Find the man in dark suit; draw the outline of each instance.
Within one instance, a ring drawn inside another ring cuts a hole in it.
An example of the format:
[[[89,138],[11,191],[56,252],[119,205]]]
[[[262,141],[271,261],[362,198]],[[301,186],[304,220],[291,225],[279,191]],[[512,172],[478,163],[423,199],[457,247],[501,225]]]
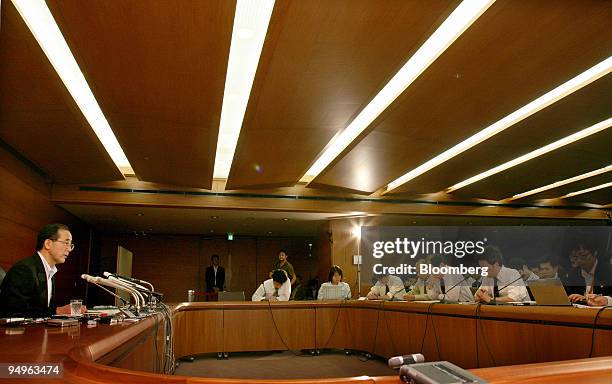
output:
[[[223,291],[224,287],[225,279],[225,271],[223,267],[219,266],[219,256],[214,253],[211,257],[212,266],[207,267],[205,274],[206,288],[206,292],[216,292]]]
[[[612,267],[605,258],[599,258],[597,250],[588,243],[580,243],[573,247],[570,253],[570,258],[578,267],[570,271],[565,282],[566,290],[570,293],[569,297],[571,301],[580,301],[593,294],[608,296],[612,294]]]
[[[54,296],[56,265],[64,263],[69,254],[74,248],[72,241],[72,236],[67,226],[62,224],[48,224],[37,235],[37,252],[33,255],[18,262],[10,269],[3,280],[0,292],[0,316],[5,317],[48,317],[55,314],[70,314],[70,304],[60,307],[56,307]]]

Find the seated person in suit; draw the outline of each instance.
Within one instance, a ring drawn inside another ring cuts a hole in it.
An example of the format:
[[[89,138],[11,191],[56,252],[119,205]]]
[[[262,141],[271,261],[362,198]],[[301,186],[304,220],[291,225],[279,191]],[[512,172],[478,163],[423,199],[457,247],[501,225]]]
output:
[[[258,288],[252,296],[252,301],[260,301],[264,300],[275,301],[288,301],[291,294],[291,284],[285,271],[280,269],[272,271],[272,278],[264,281]]]
[[[0,317],[49,317],[55,314],[70,315],[70,305],[56,307],[54,295],[55,289],[55,275],[57,271],[57,265],[65,262],[69,254],[74,248],[72,241],[72,236],[68,227],[62,224],[49,224],[42,228],[37,237],[37,252],[33,255],[17,262],[9,271],[3,280],[0,295]],[[87,307],[83,306],[81,310],[85,312]]]
[[[588,242],[579,242],[570,250],[570,260],[578,266],[569,272],[566,284],[566,290],[570,293],[569,297],[571,301],[581,301],[586,299],[586,296],[593,294],[607,296],[612,295],[612,266],[603,259],[598,259],[598,251]]]
[[[296,279],[295,286],[292,287],[291,300],[303,301],[304,300],[312,300],[313,298],[312,294],[312,290],[307,287],[304,283],[301,275],[296,273]]]
[[[423,301],[435,299],[435,293],[428,291],[427,286],[428,284],[431,285],[430,278],[430,274],[421,274],[420,272],[419,265],[428,263],[426,259],[419,259],[415,264],[416,271],[418,276],[417,280],[411,288],[403,297],[404,300],[411,301]]]
[[[402,300],[404,295],[406,294],[405,288],[403,282],[399,277],[391,275],[376,275],[377,280],[376,282],[367,295],[367,300]]]
[[[529,296],[525,284],[520,274],[517,270],[508,268],[504,266],[501,252],[497,247],[491,246],[487,246],[482,254],[478,255],[478,262],[480,267],[486,267],[488,275],[482,281],[481,285],[474,295],[475,301],[484,303],[499,302],[508,302],[529,301]]]
[[[323,287],[328,286],[338,286],[340,287],[342,299],[347,299],[347,300],[351,298],[351,292],[349,284],[342,281],[343,277],[343,271],[339,266],[335,265],[332,266],[328,275],[328,281],[322,284],[319,290],[318,295],[318,300],[324,299],[323,294]]]
[[[225,274],[224,268],[219,265],[219,257],[216,253],[211,256],[211,264],[206,270],[205,274],[206,288],[206,292],[218,292],[224,290]]]
[[[465,277],[459,274],[439,274],[437,275],[432,275],[430,279],[430,284],[427,288],[435,300],[441,300],[451,302],[470,302],[474,300],[470,288],[470,284]],[[431,263],[432,267],[438,267],[443,268],[449,266],[443,256],[436,255],[431,258]]]

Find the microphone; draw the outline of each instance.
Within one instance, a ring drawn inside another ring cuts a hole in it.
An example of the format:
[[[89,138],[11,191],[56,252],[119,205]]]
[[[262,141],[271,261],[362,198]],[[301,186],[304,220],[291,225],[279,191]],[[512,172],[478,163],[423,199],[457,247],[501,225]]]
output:
[[[148,297],[150,301],[159,300],[163,297],[163,294],[159,292],[155,292],[139,284],[129,281],[124,281],[123,278],[118,275],[113,274],[109,272],[104,272],[103,275],[108,278],[117,279],[121,280],[124,283],[130,286]],[[138,279],[133,279],[136,280]]]
[[[388,361],[388,366],[393,369],[397,369],[404,365],[419,363],[425,362],[425,358],[422,354],[418,353],[419,354],[414,354],[399,356],[391,357]]]
[[[88,275],[84,275],[90,277],[89,281],[86,277],[85,279],[90,282],[94,282],[98,284],[126,291],[133,297],[136,305],[137,309],[141,308],[139,296],[138,296],[133,289],[129,289],[124,286],[117,283],[113,281],[99,277],[93,277]]]
[[[133,288],[130,284],[118,279],[118,278],[111,276],[106,280],[112,282],[122,287],[126,290],[130,292],[135,294],[139,299],[139,303],[138,302],[137,307],[140,309],[141,308],[138,304],[142,305],[143,307],[146,302],[146,301],[144,297],[137,289]]]
[[[117,298],[118,298],[125,304],[123,305],[128,305],[128,303],[125,299],[118,295],[117,295],[108,289],[98,284],[96,278],[87,274],[82,274],[81,277],[83,279],[90,283],[95,285],[105,291]]]
[[[146,281],[130,277],[119,275],[115,273],[104,272],[104,276],[106,277],[113,276],[119,279],[134,283],[143,284],[149,285],[151,287],[151,291],[154,291],[154,288],[152,284]]]

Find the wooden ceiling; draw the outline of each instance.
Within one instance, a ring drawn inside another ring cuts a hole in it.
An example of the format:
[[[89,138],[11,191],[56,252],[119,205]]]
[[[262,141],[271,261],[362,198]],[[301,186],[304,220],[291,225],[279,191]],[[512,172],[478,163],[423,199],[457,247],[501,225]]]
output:
[[[2,1],[1,6],[0,33],[0,139],[27,158],[55,181],[59,183],[82,183],[124,179],[91,129],[63,84],[18,13],[10,1]]]
[[[596,0],[497,1],[426,70],[364,133],[310,184],[311,188],[369,194],[597,63],[612,55],[612,2]],[[210,189],[236,1],[223,0],[170,2],[166,1],[46,0],[53,15],[139,180]],[[350,0],[322,1],[276,0],[226,188],[243,190],[295,185],[329,143],[359,112],[454,9],[460,1]],[[11,2],[3,1],[0,37],[0,139],[37,165],[58,184],[81,184],[122,179]],[[418,196],[438,192],[458,182],[612,116],[612,74],[608,75],[402,186],[388,196]],[[612,164],[612,128],[461,189],[451,194],[458,199],[500,199]],[[610,173],[521,199],[526,202],[555,197],[612,180]],[[567,199],[573,204],[585,202],[604,205],[612,203],[611,188]]]

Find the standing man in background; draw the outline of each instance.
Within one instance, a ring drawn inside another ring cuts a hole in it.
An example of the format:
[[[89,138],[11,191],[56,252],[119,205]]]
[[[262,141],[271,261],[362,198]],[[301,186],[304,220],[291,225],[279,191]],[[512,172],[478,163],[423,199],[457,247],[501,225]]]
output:
[[[223,267],[219,266],[219,257],[216,253],[211,256],[211,264],[206,270],[205,274],[206,288],[206,292],[216,292],[223,291],[224,287],[225,279],[225,271]]]
[[[12,317],[16,316],[30,318],[49,317],[56,314],[63,315],[70,315],[70,304],[60,307],[56,307],[54,295],[55,289],[55,275],[58,271],[57,265],[65,262],[70,252],[75,249],[69,228],[63,224],[48,224],[40,230],[37,237],[36,254],[19,261],[11,268],[4,278],[0,292],[0,317]],[[84,313],[87,307],[83,306],[80,310]]]
[[[292,264],[287,261],[288,256],[286,251],[282,248],[278,253],[278,259],[273,266],[273,270],[279,269],[284,270],[289,278],[291,286],[295,283],[296,279],[296,275]],[[272,270],[270,273],[270,277],[272,277]]]

